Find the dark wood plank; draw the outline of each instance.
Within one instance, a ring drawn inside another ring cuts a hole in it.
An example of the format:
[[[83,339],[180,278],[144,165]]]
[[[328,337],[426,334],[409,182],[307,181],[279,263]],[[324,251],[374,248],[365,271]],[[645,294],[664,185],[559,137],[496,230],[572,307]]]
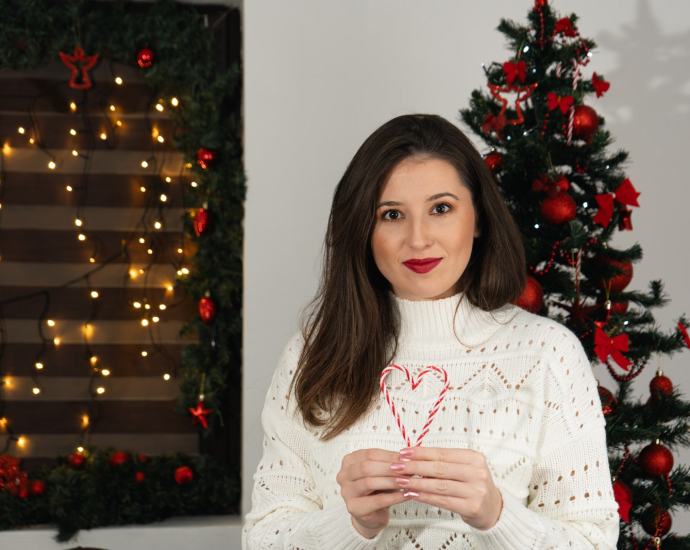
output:
[[[86,182],[86,206],[109,207],[145,207],[152,196],[154,200],[164,191],[172,204],[182,205],[182,185],[189,185],[193,178],[184,175],[180,184],[180,178],[174,178],[172,182],[168,183],[154,176],[118,175],[100,174],[91,176]],[[79,204],[82,181],[80,177],[64,174],[11,173],[3,182],[3,204],[75,206]],[[74,188],[72,192],[66,191],[68,185]],[[148,190],[145,194],[140,191],[142,186]]]
[[[171,121],[166,119],[156,120],[146,120],[142,118],[127,118],[121,109],[117,108],[113,113],[109,110],[92,116],[87,121],[78,116],[58,116],[37,112],[30,116],[26,113],[18,114],[6,114],[0,117],[0,135],[4,136],[4,143],[12,147],[31,147],[30,139],[49,149],[74,149],[83,154],[92,149],[99,150],[108,150],[112,149],[149,151],[153,149],[160,150],[166,147],[171,150],[175,150],[173,142],[174,129]],[[155,140],[160,135],[165,141],[161,144]],[[71,135],[70,130],[75,130],[77,135]],[[107,139],[103,140],[100,134],[105,134]],[[20,127],[24,129],[23,134],[18,131]],[[119,119],[121,126],[116,125]]]
[[[30,287],[0,287],[0,302],[8,302],[3,307],[4,319],[38,319],[47,303],[49,307],[47,314],[50,318],[64,320],[85,320],[92,316],[99,320],[137,320],[141,318],[144,304],[149,303],[156,315],[165,320],[186,320],[197,313],[197,306],[188,298],[184,288],[178,287],[170,291],[159,288],[148,289],[136,288],[97,288],[98,297],[93,300],[87,287],[76,287],[50,289],[48,303],[45,295],[41,293],[42,288]],[[134,301],[143,304],[141,309],[133,307]],[[165,310],[160,310],[159,304],[167,305]],[[20,299],[29,296],[33,298]]]
[[[50,434],[79,433],[83,424],[83,417],[88,416],[91,421],[91,433],[194,433],[196,429],[188,418],[175,412],[176,402],[170,401],[37,401],[4,401],[2,415],[10,421],[13,432],[26,435],[37,434]]]
[[[150,377],[160,377],[162,372],[174,373],[179,365],[183,345],[164,345],[157,349],[136,344],[123,344],[121,345],[90,345],[90,351],[97,359],[96,366],[114,366],[110,370],[113,377],[129,377],[133,376]],[[87,377],[91,367],[86,347],[82,345],[63,344],[59,346],[47,346],[39,359],[45,366],[40,372],[40,377]],[[31,376],[42,346],[34,344],[5,344],[0,359],[0,372],[7,376]],[[141,355],[142,351],[147,351],[146,358]]]
[[[90,263],[91,256],[98,262],[117,255],[114,263],[126,263],[127,259],[121,252],[123,248],[123,241],[128,242],[127,248],[130,263],[139,264],[166,264],[178,262],[183,255],[177,252],[182,243],[183,235],[179,233],[168,233],[155,231],[149,234],[149,238],[152,243],[153,254],[147,254],[150,245],[148,241],[142,244],[137,240],[142,236],[141,232],[131,235],[121,232],[100,231],[82,232],[87,238],[82,243],[78,239],[79,232],[76,227],[74,231],[60,231],[16,229],[3,229],[0,233],[0,255],[3,261],[23,262]],[[194,246],[185,240],[183,247],[187,258],[194,253]]]

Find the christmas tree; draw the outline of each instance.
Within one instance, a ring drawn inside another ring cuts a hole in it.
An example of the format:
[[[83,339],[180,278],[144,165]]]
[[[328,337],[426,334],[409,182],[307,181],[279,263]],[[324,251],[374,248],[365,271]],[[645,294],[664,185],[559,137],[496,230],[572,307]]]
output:
[[[611,390],[598,387],[606,422],[611,473],[621,518],[620,549],[657,548],[690,548],[690,536],[675,536],[671,530],[673,509],[690,507],[690,469],[674,464],[672,450],[690,445],[690,405],[662,372],[644,371],[653,357],[673,354],[690,344],[685,317],[668,335],[659,329],[650,310],[668,302],[661,281],[652,281],[647,292],[625,291],[633,276],[633,264],[643,257],[639,245],[620,251],[609,243],[616,231],[632,231],[631,207],[638,207],[638,193],[623,168],[629,154],[625,151],[608,152],[613,140],[596,111],[584,101],[602,96],[611,87],[602,74],[588,73],[594,42],[579,35],[575,13],[563,18],[544,0],[536,0],[524,25],[503,19],[497,29],[507,37],[511,52],[507,60],[485,67],[488,89],[473,91],[469,108],[461,110],[461,118],[492,150],[484,156],[523,234],[527,260],[528,284],[517,304],[526,309],[554,319],[570,328],[580,339],[592,364],[603,363],[619,386]],[[644,373],[651,376],[649,400],[639,402],[632,398],[631,381]]]

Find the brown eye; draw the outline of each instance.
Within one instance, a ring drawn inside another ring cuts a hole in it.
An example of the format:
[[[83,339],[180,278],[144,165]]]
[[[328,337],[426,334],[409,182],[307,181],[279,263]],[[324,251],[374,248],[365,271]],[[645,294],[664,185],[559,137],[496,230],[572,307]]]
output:
[[[395,210],[389,210],[385,212],[384,212],[382,216],[382,219],[390,221],[395,221],[401,218],[401,214],[399,211]]]
[[[442,203],[435,205],[431,211],[435,214],[444,214],[450,211],[452,209],[451,208],[448,204]]]

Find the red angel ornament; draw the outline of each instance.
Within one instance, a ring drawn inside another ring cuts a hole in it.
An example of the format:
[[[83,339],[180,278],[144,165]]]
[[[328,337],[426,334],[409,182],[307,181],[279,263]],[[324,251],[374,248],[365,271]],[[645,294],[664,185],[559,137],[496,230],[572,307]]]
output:
[[[99,57],[98,53],[92,56],[85,57],[83,49],[79,46],[74,49],[73,56],[62,52],[58,52],[63,63],[72,70],[69,86],[74,89],[82,90],[91,88],[92,84],[87,71],[91,70],[97,63]],[[81,82],[77,82],[78,76],[81,76]]]

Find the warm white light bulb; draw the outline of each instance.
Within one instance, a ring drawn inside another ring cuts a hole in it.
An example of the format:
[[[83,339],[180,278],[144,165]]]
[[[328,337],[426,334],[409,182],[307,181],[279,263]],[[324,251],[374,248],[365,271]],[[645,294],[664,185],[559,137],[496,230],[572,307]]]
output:
[[[165,180],[168,184],[169,183],[171,182],[171,178],[170,177],[166,177]]]
[[[81,453],[82,451],[83,453],[84,449],[82,446],[78,446],[80,447],[77,447],[77,451]]]
[[[77,156],[79,155],[78,151],[74,150],[72,152],[73,156]]]
[[[90,263],[95,263],[96,259],[95,261],[95,258],[92,257],[89,259]]]
[[[47,321],[48,326],[52,327],[56,325],[55,324],[54,320],[50,319],[48,320]]]
[[[148,326],[149,323],[147,319],[142,319],[141,323],[143,327],[144,326]]]
[[[142,236],[139,240],[140,243],[143,244],[145,243],[145,240]]]
[[[107,138],[107,134],[105,133],[101,133],[100,137],[102,140],[106,140]]]
[[[36,369],[40,370],[43,369],[44,365],[40,362],[37,362],[35,365]]]
[[[160,310],[164,310],[166,309],[166,305],[164,304],[160,304],[159,307]]]
[[[193,187],[197,187],[197,182],[193,181],[191,183],[192,188]]]
[[[115,107],[114,105],[110,105],[110,109],[111,111],[115,111]]]
[[[121,85],[123,82],[122,78],[118,76],[118,77],[115,78],[115,80],[116,84]]]
[[[101,387],[98,387],[100,388],[96,388],[98,389],[96,390],[98,394],[103,394],[105,392],[105,388]]]
[[[159,103],[156,105],[156,109],[160,112],[162,112],[164,109],[163,105]]]
[[[170,379],[170,375],[166,373],[163,377],[166,381]]]
[[[23,127],[19,127],[18,130],[18,131],[20,134],[24,134],[25,133],[25,129]]]
[[[141,192],[146,192],[146,188],[143,186],[141,186],[140,189]]]
[[[122,122],[119,120],[117,120],[116,123],[117,126],[120,127],[122,126]]]
[[[34,138],[30,138],[29,141],[30,144],[34,144],[35,142]]]
[[[70,105],[70,109],[73,111],[75,111],[77,107],[75,103],[73,102],[71,102]]]
[[[50,161],[48,164],[48,168],[51,169],[55,169],[56,167],[56,163],[54,161]]]
[[[177,251],[180,255],[181,254],[183,253],[183,249],[182,248],[178,248]]]
[[[33,388],[33,393],[37,395],[38,394],[40,393],[40,388],[36,387]]]
[[[159,322],[159,317],[155,316],[152,319],[153,322],[155,323]]]
[[[153,250],[149,248],[147,251],[148,254],[151,255],[153,254]]]
[[[134,302],[133,305],[135,308],[139,308],[141,307],[141,303],[137,302]]]
[[[68,192],[72,192],[73,189],[72,188],[69,184],[68,186],[67,184],[66,189]]]
[[[76,220],[75,218],[75,225],[79,227],[82,226],[83,223],[82,220],[77,218]]]
[[[27,440],[23,437],[19,437],[17,441],[17,445],[21,447],[22,447],[25,445],[26,441]]]
[[[95,291],[95,290],[91,292],[91,297],[95,299],[96,297],[97,299],[99,295],[97,291]]]
[[[81,234],[80,235],[79,233],[78,238],[80,241],[84,241],[86,239],[85,235]]]
[[[164,140],[163,136],[158,135],[160,136],[157,137],[157,141],[161,143],[165,142],[164,141]]]
[[[160,200],[163,202],[166,202],[167,200],[167,196],[165,194],[161,194],[160,196]]]
[[[59,346],[61,342],[59,338],[54,338],[54,344],[55,346]]]
[[[145,357],[148,355],[147,351],[142,351],[141,354],[144,358]]]
[[[179,102],[177,98],[175,97],[174,96],[171,100],[171,104],[174,106],[178,106]]]
[[[167,288],[168,291],[172,291],[173,290],[173,286],[172,285],[168,285]]]
[[[157,220],[154,224],[154,226],[156,229],[160,229],[162,226],[162,224],[158,221]]]
[[[188,274],[189,272],[190,271],[186,268],[182,268],[181,270],[183,274]]]
[[[149,305],[151,304],[145,304],[144,308],[148,310],[148,308],[149,310],[151,306]]]
[[[108,369],[102,369],[101,372],[102,376],[109,376],[110,372]]]
[[[148,162],[145,160],[141,162],[141,166],[144,168],[147,168],[148,166]]]
[[[70,133],[73,137],[74,136],[77,134],[77,131],[74,129],[70,129]]]

